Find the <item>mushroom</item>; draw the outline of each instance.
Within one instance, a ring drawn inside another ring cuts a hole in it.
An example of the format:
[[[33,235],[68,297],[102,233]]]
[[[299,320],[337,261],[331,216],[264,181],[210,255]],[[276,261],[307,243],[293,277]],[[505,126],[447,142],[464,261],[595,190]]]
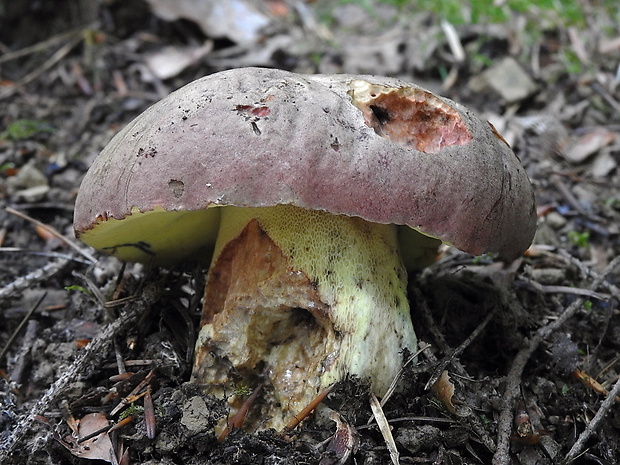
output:
[[[535,230],[535,204],[531,185],[517,157],[493,128],[460,105],[409,83],[387,77],[338,75],[300,75],[280,70],[249,68],[220,72],[190,83],[149,108],[117,134],[97,158],[84,179],[75,204],[75,234],[87,244],[121,259],[165,264],[200,257],[210,261],[192,379],[214,395],[227,396],[233,410],[241,406],[240,386],[262,386],[261,400],[248,417],[249,424],[280,428],[320,391],[349,374],[368,379],[374,393],[382,397],[403,363],[404,354],[417,350],[407,294],[407,272],[432,263],[441,240],[471,254],[494,252],[506,260],[516,259],[530,244]]]

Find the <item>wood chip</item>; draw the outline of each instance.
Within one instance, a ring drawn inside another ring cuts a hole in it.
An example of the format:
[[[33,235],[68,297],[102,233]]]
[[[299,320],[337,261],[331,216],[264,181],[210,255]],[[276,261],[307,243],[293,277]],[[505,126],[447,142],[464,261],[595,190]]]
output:
[[[370,405],[376,422],[385,441],[387,447],[390,454],[391,460],[394,465],[399,465],[399,453],[391,432],[391,429],[387,419],[379,402],[375,395],[371,392],[370,397]]]

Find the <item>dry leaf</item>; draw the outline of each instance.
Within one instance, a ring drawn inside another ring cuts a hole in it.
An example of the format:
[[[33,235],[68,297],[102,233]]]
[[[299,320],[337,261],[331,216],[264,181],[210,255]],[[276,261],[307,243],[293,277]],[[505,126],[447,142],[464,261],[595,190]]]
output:
[[[508,103],[513,103],[521,101],[527,98],[537,92],[538,86],[523,68],[518,61],[511,57],[506,57],[493,65],[482,73],[473,77],[468,84],[473,91],[481,93],[491,91],[500,96],[500,98]]]
[[[355,428],[343,419],[341,415],[336,412],[332,412],[328,417],[336,423],[336,431],[329,442],[326,449],[326,453],[318,465],[341,465],[347,463],[352,453],[356,453],[359,443],[359,436]]]
[[[173,21],[180,18],[186,19],[197,24],[207,36],[215,38],[222,37],[227,37],[238,44],[247,44],[256,43],[259,39],[262,31],[271,21],[269,17],[259,10],[255,2],[248,0],[228,0],[224,2],[217,0],[148,0],[154,14],[167,21]]]
[[[595,379],[591,377],[586,373],[576,368],[572,373],[573,377],[581,382],[585,385],[593,390],[597,393],[606,396],[609,394],[609,391],[601,384]],[[620,397],[616,397],[616,402],[620,402]]]
[[[606,146],[613,142],[616,137],[616,133],[605,128],[599,127],[600,128],[595,128],[568,144],[562,152],[563,157],[568,161],[572,163],[579,163],[584,161],[590,156],[598,152],[601,148]]]
[[[108,418],[103,413],[91,413],[78,420],[71,426],[73,430],[77,427],[77,434],[66,436],[62,443],[74,456],[86,459],[95,460],[102,460],[112,463],[112,458],[114,454],[113,446],[108,434],[106,431],[82,442],[78,440],[86,437],[109,426]]]
[[[432,393],[446,408],[449,412],[453,414],[457,414],[456,410],[452,402],[452,398],[454,394],[455,390],[454,384],[450,380],[448,373],[448,371],[444,370],[441,375],[433,385],[431,388]]]
[[[178,47],[172,46],[166,47],[156,52],[145,57],[144,61],[155,77],[164,80],[176,76],[186,68],[198,62],[213,49],[213,42],[209,41],[201,46]]]
[[[616,169],[618,165],[615,156],[610,153],[606,151],[596,156],[592,162],[591,166],[589,170],[593,177],[598,178],[604,178],[610,175],[612,171]]]

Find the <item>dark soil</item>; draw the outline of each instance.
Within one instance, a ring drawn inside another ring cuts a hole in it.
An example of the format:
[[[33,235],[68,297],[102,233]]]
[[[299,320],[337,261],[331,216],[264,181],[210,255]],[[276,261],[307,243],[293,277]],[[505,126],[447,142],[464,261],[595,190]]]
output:
[[[153,410],[140,395],[129,402],[134,421],[108,434],[121,463],[202,464],[389,464],[394,457],[371,412],[368,389],[357,379],[339,383],[325,403],[340,415],[336,420],[308,421],[290,433],[234,431],[224,442],[217,442],[213,427],[226,412],[223,402],[202,394],[189,381],[205,269],[195,265],[153,270],[98,255],[73,239],[72,210],[80,180],[97,154],[120,128],[167,93],[197,78],[227,68],[254,65],[301,71],[387,74],[413,81],[465,104],[492,121],[516,150],[536,189],[540,226],[532,249],[508,266],[488,256],[474,258],[450,248],[435,265],[410,280],[413,320],[424,351],[404,369],[398,388],[383,407],[401,464],[540,464],[563,463],[620,464],[620,409],[606,393],[620,387],[619,239],[620,211],[620,158],[619,23],[594,2],[584,2],[589,16],[571,29],[551,24],[530,31],[531,17],[515,13],[505,25],[458,26],[455,30],[467,56],[459,62],[434,15],[382,6],[371,12],[352,4],[330,9],[323,2],[259,2],[269,23],[257,39],[241,44],[232,37],[210,37],[192,17],[168,22],[156,16],[145,1],[0,1],[0,395],[0,464],[86,463],[84,445],[67,438],[75,421],[97,411],[118,422],[111,410],[144,380],[152,397]],[[170,46],[197,49],[207,41],[211,50],[166,77],[148,70],[148,58]],[[483,72],[511,57],[532,83],[512,82],[509,87],[525,93],[510,102]],[[427,386],[446,370],[450,378],[437,386],[454,386],[454,396],[443,397]],[[30,220],[53,228],[79,247],[82,254]]]

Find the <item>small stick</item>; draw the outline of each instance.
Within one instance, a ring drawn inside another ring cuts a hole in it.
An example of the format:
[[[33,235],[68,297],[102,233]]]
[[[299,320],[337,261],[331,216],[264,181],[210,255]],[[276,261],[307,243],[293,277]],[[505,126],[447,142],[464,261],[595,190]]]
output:
[[[12,344],[23,328],[30,319],[34,313],[38,308],[47,295],[47,292],[44,292],[36,303],[24,317],[17,327],[13,332],[9,339],[0,353],[0,361],[2,360]]]
[[[388,421],[378,400],[372,392],[370,395],[370,405],[376,422],[385,441],[388,450],[390,454],[391,460],[394,465],[399,465],[399,453],[391,432],[391,430]]]
[[[113,425],[111,425],[108,431],[108,433],[110,433],[117,430],[130,423],[134,421],[135,418],[134,415],[129,415],[121,420],[117,423]]]
[[[565,250],[559,249],[558,252],[561,257],[566,261],[571,264],[577,267],[581,273],[584,277],[589,278],[598,279],[601,275],[595,271],[591,268],[585,265],[582,261],[571,255],[567,252]],[[601,285],[607,289],[616,299],[620,300],[620,288],[613,284],[604,280]]]
[[[43,412],[49,410],[51,405],[56,402],[59,396],[64,393],[66,388],[79,377],[90,364],[97,363],[106,352],[115,334],[135,324],[138,314],[143,311],[143,305],[135,305],[134,307],[104,328],[99,335],[95,338],[83,350],[79,352],[75,360],[69,368],[63,372],[59,378],[54,382],[41,398],[17,424],[7,433],[3,451],[4,456],[0,457],[0,464],[9,464],[14,462],[12,455],[26,435]]]
[[[398,383],[403,374],[405,369],[412,361],[416,360],[418,356],[424,351],[431,348],[430,344],[424,344],[420,343],[417,351],[407,359],[393,379],[386,393],[380,401],[380,405],[383,407],[395,391]],[[369,423],[371,420],[369,418]]]
[[[250,395],[243,403],[239,410],[236,413],[231,420],[218,436],[217,440],[222,443],[234,429],[239,429],[242,427],[245,420],[250,409],[256,400],[262,388],[262,385],[258,385],[253,391]]]
[[[39,334],[39,323],[36,319],[28,321],[27,328],[20,345],[19,351],[17,351],[16,360],[9,374],[9,382],[14,383],[21,384],[23,373],[27,365],[29,365],[30,359],[29,355],[36,339]]]
[[[555,174],[550,177],[551,182],[564,197],[569,204],[580,214],[594,221],[599,221],[603,219],[589,212],[585,209],[566,185],[562,181],[561,176]]]
[[[30,255],[46,257],[51,258],[56,258],[73,261],[82,264],[91,265],[92,263],[72,255],[68,255],[63,253],[51,252],[36,250],[23,249],[18,247],[0,247],[0,253],[18,253],[26,255]]]
[[[118,346],[117,340],[116,342],[115,340],[113,345],[115,354],[115,355],[118,372],[119,376],[126,372],[126,368],[124,363],[123,356]]]
[[[325,400],[329,393],[331,393],[335,386],[335,384],[331,385],[322,391],[299,413],[293,417],[285,427],[284,429],[285,433],[294,429],[321,403]]]
[[[121,400],[117,406],[110,412],[110,417],[115,415],[130,403],[137,397],[144,395],[145,393],[139,394],[150,382],[154,374],[154,370],[151,370],[139,384],[125,397]]]
[[[26,288],[32,287],[34,283],[48,279],[55,274],[61,271],[69,262],[69,260],[61,259],[55,262],[50,262],[43,267],[33,271],[24,276],[18,277],[11,283],[0,289],[0,301],[17,295]]]
[[[108,310],[108,314],[112,320],[116,316],[110,313],[109,309],[119,306],[123,305],[129,302],[137,300],[139,296],[129,296],[125,297],[115,300],[107,301],[105,297],[98,287],[86,276],[73,270],[72,275],[80,279],[85,283],[89,290],[97,300],[104,309]]]
[[[465,60],[466,56],[465,52],[458,33],[455,28],[451,23],[444,19],[443,19],[440,24],[443,32],[448,42],[449,47],[456,62],[461,63]]]
[[[10,213],[34,224],[44,229],[44,230],[60,240],[68,246],[86,258],[92,264],[96,263],[97,259],[89,253],[78,246],[72,241],[58,231],[54,228],[39,221],[17,210],[10,207],[6,207],[5,210]]]
[[[84,28],[79,28],[53,36],[43,41],[21,49],[16,51],[8,51],[0,57],[0,64],[5,62],[45,50],[46,49],[53,46],[57,43],[71,38],[74,36],[80,36],[84,33]]]
[[[146,431],[147,437],[150,439],[154,439],[156,434],[156,423],[155,410],[154,408],[150,384],[147,388],[146,393],[143,400],[144,404],[144,411]]]
[[[101,434],[105,433],[109,433],[114,431],[130,423],[134,420],[134,416],[129,416],[115,424],[110,424],[91,433],[78,439],[77,442],[79,444],[89,440]]]
[[[20,88],[36,79],[59,62],[76,46],[82,41],[82,37],[78,36],[73,38],[58,50],[39,67],[26,75],[13,85],[8,87],[3,91],[0,92],[0,100],[8,97],[12,95]]]
[[[425,386],[425,390],[428,390],[439,378],[448,365],[458,357],[483,331],[495,315],[496,307],[494,307],[483,320],[461,344],[453,350],[451,354],[442,361],[439,364]],[[463,375],[467,375],[464,371],[458,370]],[[462,368],[460,364],[457,367]]]
[[[568,286],[552,285],[543,285],[533,282],[528,283],[535,289],[543,293],[550,294],[569,294],[582,296],[602,301],[607,301],[610,297],[609,295],[603,294],[587,289],[577,288],[573,288]]]
[[[450,362],[455,369],[456,373],[464,377],[470,377],[466,370],[456,357],[459,354],[479,335],[494,316],[495,310],[491,311],[487,315],[474,331],[456,349],[452,349],[447,343],[442,333],[436,325],[432,315],[428,306],[421,298],[417,298],[422,315],[426,321],[426,326],[435,338],[436,343],[444,354],[451,354],[438,361],[431,351],[424,352],[430,362],[431,366],[434,370],[431,374],[431,379],[436,380],[447,367]],[[468,415],[460,418],[460,422],[466,422],[477,434],[480,440],[489,451],[494,452],[496,449],[495,441],[489,435],[481,421],[476,415]],[[426,384],[429,387],[433,384]]]
[[[564,459],[564,463],[570,463],[581,453],[586,443],[599,426],[616,401],[616,397],[620,394],[620,379],[618,379],[606,398],[602,403],[599,409],[584,431],[580,435]]]
[[[503,465],[511,463],[509,452],[512,427],[512,413],[514,408],[515,400],[519,395],[521,382],[521,377],[528,360],[541,343],[567,321],[574,316],[581,307],[584,299],[579,297],[556,319],[538,329],[527,345],[515,357],[511,368],[507,376],[507,380],[502,402],[502,406],[497,428],[498,433],[497,448],[492,461],[492,465]],[[591,284],[590,289],[595,290],[603,283],[607,275],[620,264],[620,256],[612,260],[601,275]]]

